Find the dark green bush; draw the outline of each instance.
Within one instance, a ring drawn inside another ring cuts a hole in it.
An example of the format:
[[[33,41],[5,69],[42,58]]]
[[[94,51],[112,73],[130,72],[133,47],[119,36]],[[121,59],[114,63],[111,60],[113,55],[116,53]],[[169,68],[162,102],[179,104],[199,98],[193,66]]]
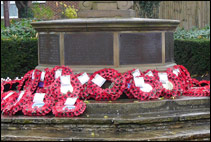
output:
[[[37,42],[37,39],[27,38],[25,39],[18,39],[14,40],[8,39],[1,39],[1,78],[4,78],[9,77],[12,79],[16,77],[21,77],[30,70],[35,68],[37,66],[38,62]]]
[[[175,61],[177,64],[185,66],[187,68],[191,75],[203,75],[207,73],[210,73],[210,40],[204,39],[188,39],[184,40],[180,39],[177,39],[174,41],[175,45],[174,52],[175,50],[174,57]]]

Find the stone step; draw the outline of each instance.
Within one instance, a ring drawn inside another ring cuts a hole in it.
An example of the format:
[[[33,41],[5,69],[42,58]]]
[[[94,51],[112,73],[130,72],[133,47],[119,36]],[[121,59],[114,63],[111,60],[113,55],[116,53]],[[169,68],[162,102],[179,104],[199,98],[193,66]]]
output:
[[[101,101],[89,100],[87,104],[87,107],[85,113],[87,115],[94,115],[92,116],[103,114],[101,115],[113,116],[129,114],[134,114],[151,113],[163,111],[173,111],[186,110],[199,109],[206,108],[210,108],[210,97],[192,97],[182,96],[177,99],[170,99],[158,100],[144,101],[140,101],[136,99],[118,99],[115,101]]]
[[[193,126],[205,125],[210,123],[210,109],[205,109],[203,110],[195,110],[192,112],[182,111],[178,111],[154,113],[147,113],[140,115],[133,115],[129,114],[124,116],[114,116],[116,117],[100,116],[90,117],[85,116],[70,118],[61,117],[63,118],[57,118],[53,116],[37,117],[17,116],[13,117],[9,117],[1,116],[1,130],[17,130],[15,131],[24,130],[43,130],[41,129],[50,130],[55,130],[81,132],[81,131],[86,132],[93,132],[91,131],[100,132],[134,132],[146,130],[161,129],[167,129],[183,128]]]
[[[27,130],[17,131],[11,130],[1,131],[1,140],[4,141],[168,141],[172,140],[176,141],[185,140],[210,140],[210,126],[208,125],[202,125],[200,126],[194,126],[187,128],[172,129],[170,130],[167,129],[163,130],[149,130],[136,132],[132,133],[124,132],[118,132],[114,133],[110,132],[91,132],[87,133],[81,132],[72,132],[68,131],[52,130]]]
[[[121,99],[113,102],[105,101],[101,102],[90,100],[87,104],[87,108],[84,114],[78,117],[69,118],[65,117],[58,118],[51,114],[41,117],[30,117],[19,114],[11,117],[1,115],[1,127],[2,133],[1,139],[4,140],[66,140],[157,140],[172,140],[193,138],[198,140],[202,139],[203,140],[209,138],[210,130],[208,133],[208,128],[210,125],[210,97],[182,97],[178,99],[170,100],[139,101],[130,99]],[[159,137],[157,135],[153,137],[147,137],[152,133],[162,133],[170,131],[178,131],[178,135],[176,136],[172,135],[168,136],[163,135]],[[97,137],[91,137],[89,133],[95,133]],[[52,133],[56,133],[55,137],[50,137]],[[121,135],[124,133],[129,133],[129,136]],[[138,137],[139,135],[143,135],[142,137]],[[206,128],[201,129],[202,126]],[[194,131],[192,127],[196,128]],[[183,133],[182,130],[187,131]],[[39,133],[43,131],[43,134]],[[143,132],[149,132],[146,134]],[[68,133],[72,133],[69,136]]]

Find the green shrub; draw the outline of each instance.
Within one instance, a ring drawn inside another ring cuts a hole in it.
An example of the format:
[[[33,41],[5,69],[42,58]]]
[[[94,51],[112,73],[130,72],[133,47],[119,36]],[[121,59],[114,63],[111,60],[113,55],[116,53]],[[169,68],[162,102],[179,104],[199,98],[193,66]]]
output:
[[[10,20],[11,24],[11,26],[6,28],[2,28],[1,31],[1,38],[6,39],[14,39],[23,38],[21,39],[26,38],[33,38],[35,37],[37,32],[33,29],[30,23],[36,20],[30,19],[21,19],[20,21]],[[2,22],[1,24],[1,28],[3,26]]]
[[[184,40],[180,39],[178,39],[174,41],[175,45],[174,52],[174,57],[175,61],[177,64],[185,66],[187,68],[191,75],[203,75],[207,73],[210,73],[210,40],[204,39],[188,39]]]
[[[199,29],[195,27],[191,28],[193,29],[188,30],[184,30],[184,28],[178,28],[174,34],[174,38],[177,39],[210,39],[210,26],[208,25],[201,29]]]
[[[1,78],[4,78],[9,77],[12,79],[16,77],[21,77],[30,70],[35,68],[37,66],[38,62],[37,41],[37,39],[28,38],[26,39],[19,39],[15,40],[9,39],[1,39]]]

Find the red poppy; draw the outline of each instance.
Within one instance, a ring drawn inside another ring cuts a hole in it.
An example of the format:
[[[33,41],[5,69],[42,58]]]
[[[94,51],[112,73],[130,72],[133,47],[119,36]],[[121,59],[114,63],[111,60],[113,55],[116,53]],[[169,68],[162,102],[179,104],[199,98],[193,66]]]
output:
[[[36,93],[32,95],[28,95],[31,96],[33,96],[32,99],[30,97],[26,97],[27,99],[27,103],[24,104],[26,105],[23,105],[23,107],[22,111],[24,115],[31,116],[43,116],[47,114],[51,111],[52,108],[54,103],[54,99],[49,96],[45,93]],[[35,101],[35,98],[38,98],[38,100],[40,96],[41,98],[42,99],[38,101],[40,102]]]
[[[24,90],[29,90],[29,88],[32,92],[36,87],[35,86],[37,85],[33,83],[37,80],[38,80],[37,77],[34,77],[40,74],[42,72],[36,69],[32,70],[31,70],[25,74],[23,78],[21,80],[19,86],[18,84],[18,89],[19,91]]]
[[[164,72],[160,72],[158,73],[159,79],[159,80],[162,84],[163,89],[162,90],[162,95],[160,95],[166,98],[170,98],[173,97],[175,98],[179,96],[184,92],[184,88],[182,82],[178,79],[176,75],[170,72],[166,72],[168,71]],[[163,78],[161,76],[162,74]]]
[[[21,92],[17,93],[17,97],[13,102],[9,104],[4,108],[3,113],[5,115],[10,115],[10,116],[15,114],[19,111],[22,110],[23,105],[29,100],[26,99],[27,91],[19,91]]]
[[[134,97],[133,93],[132,95],[130,91],[131,84],[133,80],[133,74],[132,73],[137,69],[132,69],[134,70],[130,70],[124,73],[123,76],[125,78],[126,82],[126,86],[124,92],[127,96],[128,98],[133,99]],[[139,70],[139,74],[142,75],[144,74],[140,71],[142,70]]]
[[[64,66],[56,66],[47,73],[45,79],[44,83],[44,87],[47,87],[53,83],[55,79],[56,80],[59,76],[64,75],[74,75],[72,69],[68,67],[63,65]]]
[[[162,91],[162,87],[160,82],[157,80],[155,80],[153,76],[143,75],[142,73],[142,75],[134,77],[133,82],[132,80],[130,91],[133,96],[138,99],[144,101],[142,100],[147,100],[156,99],[160,97]]]
[[[65,76],[63,75],[58,78],[48,87],[47,94],[48,94],[53,97],[56,101],[65,100],[69,97],[71,96],[75,97],[79,97],[78,96],[80,92],[80,87],[82,86],[80,82],[76,76],[73,75],[75,74],[70,74],[72,75],[65,75]],[[61,84],[61,80],[62,78],[67,79],[68,82],[64,83],[66,84],[62,83]]]
[[[1,105],[1,111],[2,111],[7,107],[5,106],[10,105],[14,104],[14,101],[16,101],[18,97],[18,93],[14,91],[8,91],[2,94]]]
[[[92,74],[89,81],[88,82],[88,87],[87,85],[88,92],[91,96],[93,98],[96,100],[100,101],[101,100],[115,100],[121,96],[125,88],[126,84],[125,78],[116,70],[109,68],[107,69],[103,69],[96,72]],[[102,88],[103,81],[105,84],[105,81],[110,81],[111,83],[109,87],[105,89]]]
[[[61,101],[56,103],[54,107],[52,109],[53,114],[57,117],[71,117],[78,116],[84,113],[84,112],[86,108],[86,104],[82,101],[78,99],[77,99],[74,105],[70,106],[65,105],[65,101],[67,100],[61,100]]]
[[[90,96],[87,90],[87,87],[88,81],[90,77],[90,75],[84,72],[74,75],[79,79],[80,83],[82,83],[80,89],[79,98],[84,100],[85,99],[86,100],[91,98],[91,94]]]

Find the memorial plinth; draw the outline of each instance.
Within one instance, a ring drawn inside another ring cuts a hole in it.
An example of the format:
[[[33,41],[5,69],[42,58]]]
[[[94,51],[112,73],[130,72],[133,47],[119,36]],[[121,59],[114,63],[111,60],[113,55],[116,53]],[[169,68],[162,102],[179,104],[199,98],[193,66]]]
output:
[[[51,68],[57,65],[64,65],[69,66],[76,72],[80,72],[84,71],[91,73],[103,68],[113,68],[123,72],[135,68],[139,68],[142,70],[152,69],[163,70],[174,65],[174,44],[173,33],[180,21],[176,20],[152,19],[140,18],[79,18],[77,19],[70,19],[46,21],[34,22],[31,24],[38,32],[39,37],[38,44],[38,66],[35,68],[42,70],[47,67]]]

